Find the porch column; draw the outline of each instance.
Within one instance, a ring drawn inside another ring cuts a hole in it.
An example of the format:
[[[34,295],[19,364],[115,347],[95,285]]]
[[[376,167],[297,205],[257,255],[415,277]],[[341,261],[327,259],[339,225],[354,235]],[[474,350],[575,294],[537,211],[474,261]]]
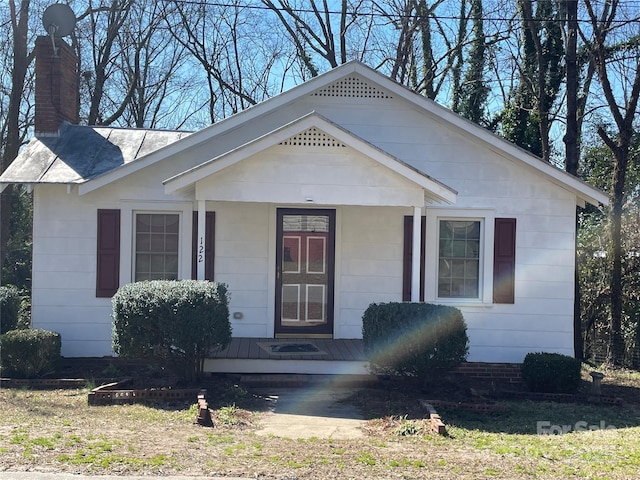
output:
[[[205,249],[206,227],[206,200],[198,200],[198,233],[197,252],[194,253],[197,255],[197,280],[205,280],[205,256],[206,254]]]
[[[420,298],[420,273],[421,269],[420,262],[421,257],[420,252],[422,241],[421,237],[422,231],[421,207],[414,207],[413,218],[412,245],[412,258],[411,281],[411,302],[419,302]]]

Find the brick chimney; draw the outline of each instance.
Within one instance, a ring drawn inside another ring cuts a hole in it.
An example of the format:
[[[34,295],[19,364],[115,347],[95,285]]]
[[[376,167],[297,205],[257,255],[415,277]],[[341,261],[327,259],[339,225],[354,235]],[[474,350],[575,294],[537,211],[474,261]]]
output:
[[[41,36],[36,39],[35,48],[36,63],[35,72],[36,80],[35,103],[35,136],[57,136],[64,121],[75,124],[79,123],[79,109],[78,60],[72,48],[62,38],[55,38],[58,55],[54,55],[51,37]]]

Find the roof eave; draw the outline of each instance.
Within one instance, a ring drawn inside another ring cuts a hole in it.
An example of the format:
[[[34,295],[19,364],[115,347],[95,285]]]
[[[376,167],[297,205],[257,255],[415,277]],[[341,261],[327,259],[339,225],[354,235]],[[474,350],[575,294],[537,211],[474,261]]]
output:
[[[213,174],[251,155],[277,144],[291,136],[312,127],[316,127],[359,152],[423,188],[429,193],[429,197],[436,201],[455,205],[458,192],[453,189],[385,152],[313,111],[248,143],[168,179],[163,182],[166,194],[173,194],[190,186],[202,178]]]

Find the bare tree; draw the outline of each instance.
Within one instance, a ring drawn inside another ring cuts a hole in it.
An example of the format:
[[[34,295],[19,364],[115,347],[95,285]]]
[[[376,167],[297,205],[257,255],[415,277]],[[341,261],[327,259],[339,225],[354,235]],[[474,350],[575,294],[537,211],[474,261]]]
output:
[[[341,0],[339,7],[339,12],[333,12],[330,8],[327,0],[318,1],[313,0],[296,4],[289,0],[261,0],[278,18],[294,43],[298,55],[311,75],[315,77],[319,72],[318,68],[314,63],[312,52],[326,61],[333,68],[347,61],[347,42],[348,28],[351,21],[348,17],[350,11],[356,12],[357,6],[350,6],[347,0]],[[331,17],[335,15],[339,16],[337,34],[334,31],[334,23]]]
[[[243,2],[221,5],[191,4],[175,1],[166,8],[172,10],[171,15],[167,14],[169,31],[190,55],[194,64],[198,65],[203,74],[206,92],[202,101],[206,107],[210,123],[242,110],[282,90],[285,82],[282,78],[291,66],[281,38],[273,33],[273,27],[265,17],[256,17],[260,11],[246,6]]]
[[[119,92],[131,92],[122,117],[122,123],[140,128],[174,128],[183,124],[189,113],[182,111],[182,101],[188,99],[189,83],[190,77],[182,73],[187,70],[185,66],[185,48],[166,32],[164,13],[158,3],[153,0],[138,0],[136,7],[130,14],[119,34],[120,44],[131,46],[121,54],[122,63],[117,66],[120,70],[119,79]]]
[[[623,246],[621,236],[622,217],[625,198],[625,183],[634,131],[634,123],[638,110],[638,103],[640,96],[640,38],[637,34],[624,31],[628,24],[623,4],[617,0],[606,1],[599,12],[593,0],[585,0],[592,31],[591,44],[594,64],[600,87],[613,122],[613,130],[602,124],[597,129],[597,133],[613,154],[613,170],[610,220],[611,236],[610,339],[608,359],[612,364],[621,364],[624,354],[624,341],[622,335],[623,296],[622,267]]]
[[[135,78],[130,78],[128,88],[124,95],[120,91],[116,94],[110,87],[109,83],[117,70],[117,59],[129,46],[119,44],[121,29],[126,22],[132,8],[137,0],[87,0],[87,10],[78,17],[80,44],[81,51],[85,48],[90,50],[90,66],[84,66],[84,56],[80,55],[82,76],[85,82],[89,96],[88,102],[89,106],[87,120],[88,125],[110,125],[121,117],[132,96],[135,85]]]
[[[4,172],[17,156],[28,130],[28,120],[24,118],[23,99],[28,70],[33,57],[28,50],[29,30],[30,0],[22,0],[17,5],[14,0],[9,0],[9,23],[12,43],[11,79],[6,117],[3,117],[2,128],[3,140],[0,165],[0,172]],[[7,248],[10,231],[10,224],[13,207],[13,187],[7,187],[0,195],[0,269],[4,263],[7,253]]]

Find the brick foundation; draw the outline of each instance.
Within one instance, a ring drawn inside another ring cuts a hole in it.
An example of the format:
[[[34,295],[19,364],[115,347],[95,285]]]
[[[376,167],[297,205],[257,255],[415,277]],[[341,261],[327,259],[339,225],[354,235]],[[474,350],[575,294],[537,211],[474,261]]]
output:
[[[465,378],[500,383],[505,384],[518,385],[522,384],[521,369],[521,364],[515,363],[494,363],[472,362],[465,362],[459,366],[454,375]]]

